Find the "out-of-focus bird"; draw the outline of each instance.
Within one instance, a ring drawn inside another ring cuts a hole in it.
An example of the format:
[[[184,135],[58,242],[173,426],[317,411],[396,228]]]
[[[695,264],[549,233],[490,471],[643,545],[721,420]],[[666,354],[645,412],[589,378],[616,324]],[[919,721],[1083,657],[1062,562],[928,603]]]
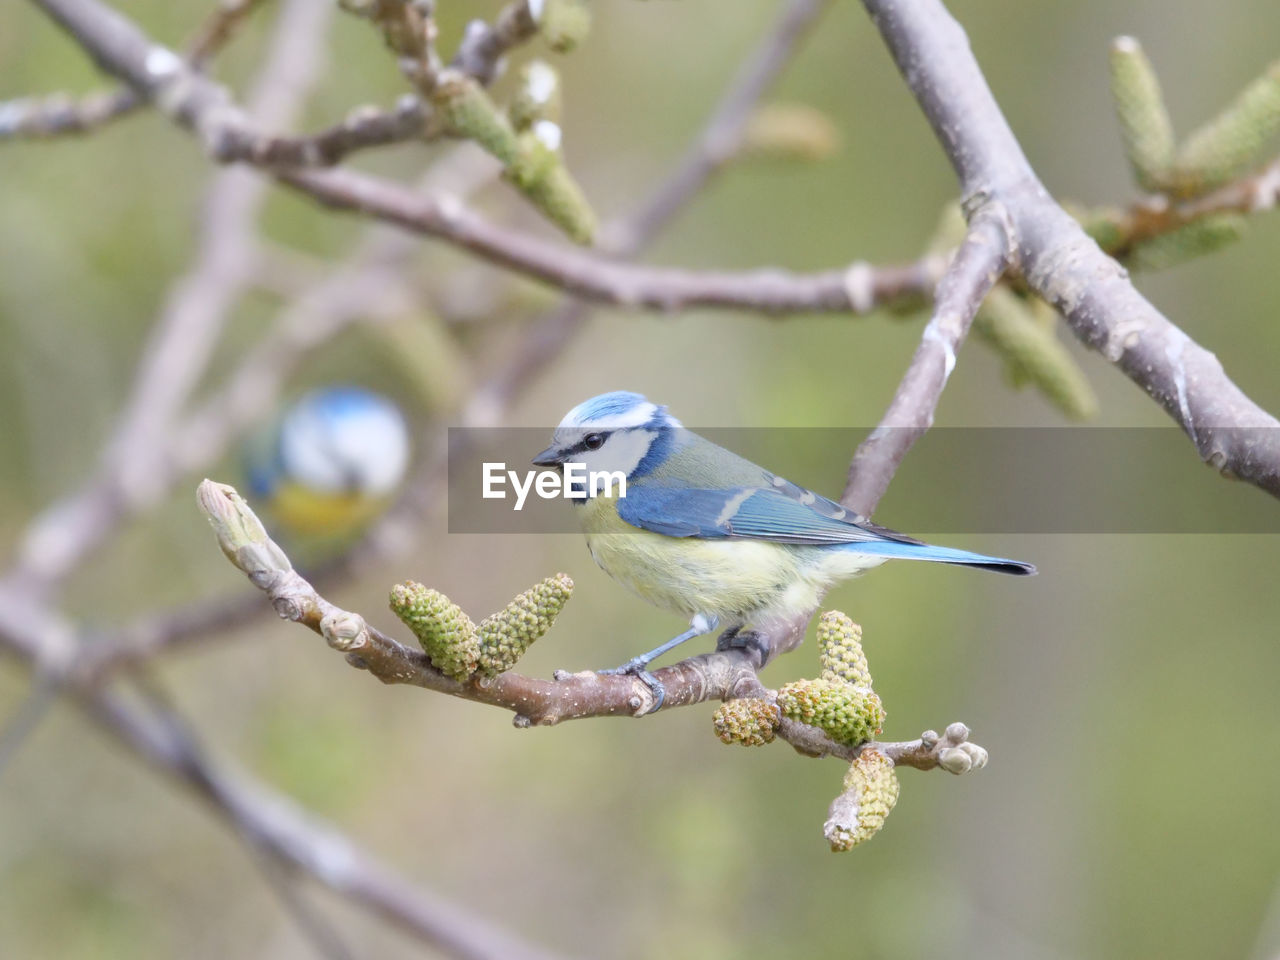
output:
[[[330,537],[353,532],[384,509],[406,473],[411,449],[408,426],[398,406],[385,396],[354,386],[335,386],[310,391],[289,408],[274,425],[251,440],[246,457],[250,491],[265,502],[272,517],[294,535]]]
[[[654,690],[659,708],[663,695],[660,684],[645,669],[653,659],[689,639],[725,626],[724,643],[760,643],[760,637],[805,624],[831,586],[896,557],[960,565],[1013,574],[1033,574],[1036,568],[1026,563],[927,544],[869,522],[822,496],[794,484],[688,430],[662,407],[635,393],[619,391],[596,396],[571,409],[554,433],[552,444],[531,461],[538,466],[582,464],[577,473],[598,474],[596,483],[582,484],[574,501],[593,558],[609,575],[649,602],[689,618],[690,628],[673,639],[607,673],[636,673]],[[616,472],[626,476],[625,496],[620,485],[607,485],[604,475]]]

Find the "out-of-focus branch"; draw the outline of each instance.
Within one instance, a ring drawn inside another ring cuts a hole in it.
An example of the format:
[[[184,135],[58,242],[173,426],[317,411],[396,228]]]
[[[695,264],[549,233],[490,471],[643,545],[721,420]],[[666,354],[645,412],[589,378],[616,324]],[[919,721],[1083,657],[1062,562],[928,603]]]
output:
[[[160,772],[192,790],[257,850],[301,871],[346,899],[379,915],[448,956],[466,960],[553,960],[552,955],[509,935],[464,908],[418,888],[376,860],[330,826],[307,814],[284,795],[222,769],[197,744],[184,724],[169,712],[141,708],[116,691],[99,687],[75,669],[74,654],[83,646],[75,641],[76,627],[33,598],[0,584],[0,648],[58,676],[66,693],[106,732]]]
[[[1253,403],[1227,376],[1216,358],[1163,316],[1132,286],[1125,271],[1088,237],[1077,222],[1054,201],[1034,173],[987,86],[962,29],[939,0],[863,0],[866,7],[951,162],[968,203],[999,202],[1008,213],[1015,243],[1014,263],[1029,286],[1057,308],[1079,338],[1107,358],[1161,405],[1192,439],[1202,459],[1223,474],[1247,481],[1280,497],[1280,422]],[[1275,191],[1265,179],[1262,194],[1270,198]]]
[[[133,88],[125,87],[114,90],[93,92],[79,97],[57,94],[0,102],[0,140],[8,138],[45,138],[71,134],[89,133],[137,109],[144,101]],[[187,61],[193,70],[202,71],[210,60],[233,39],[244,19],[260,4],[262,0],[219,0],[187,46]]]
[[[62,581],[113,529],[119,517],[155,500],[164,487],[157,468],[167,456],[167,436],[183,405],[203,374],[225,320],[253,274],[254,226],[268,186],[245,169],[219,172],[206,196],[193,268],[172,287],[149,340],[129,398],[94,476],[75,494],[49,508],[30,525],[21,545],[14,572],[30,589],[45,590]],[[273,126],[285,126],[294,118],[320,70],[323,42],[331,14],[331,5],[292,0],[282,10],[263,71],[255,83],[250,100],[252,113]]]
[[[1012,230],[998,202],[987,203],[971,216],[969,230],[938,285],[933,315],[925,328],[922,339],[881,422],[854,453],[841,503],[862,516],[871,515],[908,450],[931,426],[938,401],[956,363],[957,352],[966,337],[981,303],[1006,269],[1013,250]]]
[[[536,34],[538,25],[532,14],[528,0],[517,0],[503,8],[492,25],[482,20],[470,21],[451,65],[466,72],[483,84],[489,84],[496,78],[502,58],[510,50]]]
[[[243,161],[267,166],[329,164],[355,149],[409,138],[423,132],[430,114],[417,98],[409,98],[388,114],[368,107],[355,111],[345,122],[313,136],[298,136],[277,132],[289,126],[261,110],[243,111],[233,100],[228,91],[166,47],[151,40],[127,17],[96,0],[36,0],[106,71],[122,78],[138,95],[150,101],[176,121],[198,133],[211,157],[221,162]],[[288,71],[297,66],[274,56],[265,60],[274,70]]]
[[[397,184],[350,170],[282,171],[279,179],[331,208],[359,212],[425,235],[440,238],[491,261],[578,296],[609,304],[666,311],[698,307],[714,307],[771,313],[820,312],[864,313],[902,299],[915,299],[936,280],[939,260],[929,257],[908,265],[875,267],[860,261],[845,269],[813,274],[797,274],[777,269],[712,272],[635,265],[493,225],[446,198],[425,198]]]

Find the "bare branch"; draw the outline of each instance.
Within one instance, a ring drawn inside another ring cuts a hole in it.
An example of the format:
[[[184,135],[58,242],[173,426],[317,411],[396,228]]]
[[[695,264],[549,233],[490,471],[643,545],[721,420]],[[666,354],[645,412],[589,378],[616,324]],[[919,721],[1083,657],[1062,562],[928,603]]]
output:
[[[470,21],[451,65],[469,74],[486,86],[497,77],[502,58],[509,50],[534,36],[539,28],[532,15],[527,0],[517,0],[504,7],[492,25],[482,20]]]
[[[39,138],[89,133],[136,110],[144,102],[133,88],[126,87],[115,90],[94,92],[80,97],[58,94],[0,102],[0,139],[24,137]],[[199,71],[235,36],[241,23],[262,0],[220,0],[187,46],[187,59],[193,69]]]
[[[683,209],[714,172],[735,156],[742,145],[753,110],[794,55],[800,43],[827,7],[829,0],[792,0],[782,10],[758,46],[740,68],[692,147],[649,199],[628,220],[609,226],[605,232],[609,252],[622,256],[634,256]]]
[[[1013,248],[1010,227],[997,204],[991,202],[974,213],[967,234],[938,285],[933,315],[926,327],[920,343],[880,424],[856,450],[841,503],[864,517],[871,515],[908,450],[932,425],[938,401],[956,362],[957,354],[984,299],[1006,269]]]
[[[136,110],[143,102],[131,88],[121,88],[115,90],[97,91],[78,97],[60,93],[16,99],[0,102],[0,140],[21,138],[44,139],[67,135],[91,133],[111,122]]]
[[[405,98],[391,114],[367,108],[355,111],[348,121],[313,136],[296,136],[274,132],[288,126],[259,108],[247,114],[234,103],[228,91],[166,47],[151,40],[126,16],[95,0],[35,0],[87,50],[105,71],[115,74],[177,122],[199,134],[209,155],[220,162],[243,161],[263,165],[325,165],[356,149],[407,139],[422,132],[430,114],[417,98]],[[292,65],[286,58],[272,57],[267,62],[277,70],[289,70]]]
[[[1280,422],[1253,403],[1226,375],[1217,359],[1161,314],[1132,286],[1124,270],[1103,252],[1053,199],[1037,178],[998,107],[969,48],[964,32],[939,0],[863,0],[958,175],[966,199],[998,201],[1008,212],[1017,246],[1016,264],[1028,284],[1057,308],[1080,339],[1111,361],[1167,411],[1193,441],[1202,459],[1224,474],[1242,479],[1280,497]],[[1267,179],[1263,194],[1275,193]]]
[[[465,960],[553,960],[552,955],[512,937],[464,908],[416,887],[359,848],[332,827],[298,808],[290,799],[244,777],[223,770],[209,758],[174,716],[138,708],[123,696],[96,684],[92,678],[76,669],[76,659],[82,647],[74,625],[30,595],[0,583],[0,649],[16,655],[59,683],[61,689],[105,731],[155,768],[195,792],[256,848],[334,890],[349,902],[361,905],[449,956]]]
[[[781,270],[718,272],[637,266],[492,225],[447,198],[425,198],[396,184],[349,170],[280,172],[280,179],[331,208],[361,212],[425,235],[441,238],[499,265],[507,267],[581,297],[616,305],[670,311],[693,307],[716,307],[774,313],[801,312],[866,312],[899,298],[916,297],[932,278],[934,262],[929,259],[913,264],[876,268],[860,262],[847,269],[814,274],[796,274]]]

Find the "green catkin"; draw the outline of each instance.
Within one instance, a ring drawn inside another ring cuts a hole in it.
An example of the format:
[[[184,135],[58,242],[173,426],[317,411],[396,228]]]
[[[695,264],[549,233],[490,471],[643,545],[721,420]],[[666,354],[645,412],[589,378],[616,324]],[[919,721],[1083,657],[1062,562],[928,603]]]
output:
[[[1158,191],[1166,187],[1175,156],[1174,133],[1155,72],[1137,40],[1131,37],[1119,37],[1113,42],[1110,55],[1111,89],[1115,111],[1120,124],[1126,154],[1138,182],[1145,190]]]
[[[866,841],[879,832],[898,799],[900,787],[892,761],[882,753],[873,749],[864,749],[852,763],[844,779],[844,793],[838,802],[841,807],[840,815],[828,819],[823,832],[835,852],[847,851]]]
[[[480,638],[474,623],[459,607],[443,594],[412,581],[395,585],[391,592],[390,603],[392,611],[414,633],[431,663],[447,676],[460,681],[468,680],[477,671],[481,650]]]
[[[561,573],[518,595],[503,610],[484,619],[479,626],[480,647],[478,662],[480,672],[487,676],[493,676],[511,669],[530,646],[549,630],[571,595],[574,585],[571,578]]]
[[[728,701],[720,705],[713,716],[713,724],[717,737],[726,744],[737,743],[747,746],[763,745],[773,741],[780,722],[781,713],[777,705],[764,698],[742,698]]]

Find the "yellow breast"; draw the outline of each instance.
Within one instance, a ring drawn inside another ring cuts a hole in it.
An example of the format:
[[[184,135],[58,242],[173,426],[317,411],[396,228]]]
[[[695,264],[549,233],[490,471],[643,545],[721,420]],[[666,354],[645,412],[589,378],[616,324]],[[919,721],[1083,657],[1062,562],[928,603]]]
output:
[[[825,578],[814,579],[814,573],[793,548],[768,542],[748,540],[709,540],[670,537],[638,529],[619,518],[614,500],[599,495],[578,508],[591,554],[599,566],[634,593],[657,606],[690,617],[699,613],[717,615],[724,626],[754,621],[764,611],[814,609],[828,584]]]

